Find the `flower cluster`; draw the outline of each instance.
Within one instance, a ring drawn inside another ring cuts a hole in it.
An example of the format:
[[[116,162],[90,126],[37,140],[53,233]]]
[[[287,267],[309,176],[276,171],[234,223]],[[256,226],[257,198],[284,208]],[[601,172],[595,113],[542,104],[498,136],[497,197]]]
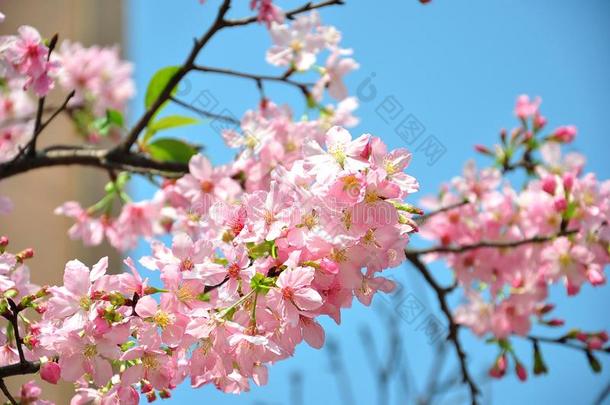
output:
[[[583,174],[584,158],[573,153],[561,158],[561,144],[571,142],[576,134],[575,127],[561,127],[543,136],[546,120],[539,112],[540,101],[521,96],[514,111],[522,125],[508,134],[502,132],[502,142],[494,151],[482,146],[476,147],[480,152],[494,157],[499,168],[477,170],[473,163],[468,164],[462,176],[454,178],[451,183],[443,187],[439,197],[425,200],[429,208],[455,207],[430,217],[421,228],[421,235],[437,242],[439,246],[453,250],[428,255],[429,259],[442,258],[454,272],[458,283],[463,287],[468,302],[456,310],[456,321],[469,327],[478,335],[490,333],[499,339],[507,339],[511,334],[526,335],[531,330],[533,320],[551,326],[563,325],[563,320],[545,318],[552,307],[547,301],[549,286],[560,281],[565,284],[568,296],[577,294],[583,284],[600,285],[606,281],[603,269],[610,261],[609,249],[610,237],[610,181],[600,182],[593,173]],[[523,189],[514,189],[508,181],[502,181],[503,174],[521,167],[528,171],[529,176]],[[517,163],[512,160],[522,150],[523,156]],[[478,243],[492,245],[477,248]],[[540,151],[540,160],[535,156]]]
[[[272,23],[270,29],[273,45],[267,52],[267,61],[272,65],[288,67],[289,72],[305,72],[315,66],[318,54],[325,49],[329,51],[329,55],[324,66],[316,68],[321,77],[314,86],[312,94],[314,100],[319,102],[322,98],[324,89],[328,88],[330,96],[338,100],[344,100],[348,95],[347,90],[343,82],[343,76],[359,67],[358,63],[348,56],[352,54],[351,49],[342,49],[339,45],[341,38],[341,34],[335,27],[322,25],[319,16],[315,11],[310,14],[298,17],[291,25]]]
[[[284,16],[282,11],[280,8],[273,4],[273,0],[250,0],[250,8],[253,10],[258,8],[258,21],[264,23],[269,29],[272,23],[277,23],[281,24],[284,20]]]
[[[78,128],[93,141],[100,136],[93,125],[96,119],[105,116],[107,111],[112,110],[123,112],[126,108],[127,102],[135,95],[135,87],[132,77],[133,67],[131,63],[121,60],[118,47],[101,47],[97,46],[85,47],[79,43],[64,41],[55,56],[59,63],[58,82],[64,90],[69,91],[76,90],[75,96],[70,102],[70,106],[74,109],[73,116]]]
[[[40,35],[35,28],[28,26],[21,26],[18,31],[18,35],[10,36],[5,36],[0,39],[0,69],[2,76],[12,79],[19,79],[24,81],[23,88],[27,89],[31,87],[38,96],[45,96],[53,87],[54,83],[52,77],[56,70],[56,63],[49,61],[50,52],[48,47],[44,44]]]
[[[174,236],[171,248],[153,240],[151,255],[140,259],[144,266],[161,272],[162,288],[155,288],[142,278],[129,259],[130,273],[107,275],[108,259],[102,259],[90,269],[76,259],[66,265],[63,286],[46,288],[36,296],[23,278],[7,279],[2,291],[17,290],[10,298],[33,305],[44,319],[24,325],[27,360],[48,359],[40,374],[48,381],[67,380],[79,385],[73,405],[97,399],[136,403],[138,398],[134,383],[150,398],[165,396],[187,377],[195,388],[210,383],[227,392],[247,391],[249,378],[260,385],[267,381],[267,365],[292,355],[297,344],[304,340],[314,347],[321,347],[325,333],[316,318],[324,313],[340,323],[341,309],[351,306],[354,295],[367,306],[377,291],[391,291],[395,284],[378,273],[405,260],[404,249],[415,226],[411,218],[414,209],[402,201],[419,187],[414,179],[403,172],[410,160],[410,154],[403,149],[389,151],[379,138],[366,134],[354,139],[344,128],[334,126],[327,131],[322,145],[312,138],[288,148],[298,156],[270,169],[266,179],[247,185],[245,193],[225,168],[213,168],[204,156],[196,155],[190,161],[190,174],[164,187],[155,201],[139,206],[133,204],[120,215],[130,216],[121,226],[139,228],[135,234],[145,234],[152,221],[166,214],[166,227]],[[3,254],[7,274],[24,268],[17,256]],[[13,343],[6,341],[7,356],[0,366],[19,361]],[[253,152],[246,147],[241,153],[250,159]],[[158,211],[149,214],[152,205],[158,205]],[[80,227],[81,236],[91,230]]]
[[[17,156],[22,148],[24,148],[31,138],[34,127],[34,118],[35,108],[34,101],[23,90],[23,80],[18,78],[6,81],[0,89],[0,163],[11,160]]]

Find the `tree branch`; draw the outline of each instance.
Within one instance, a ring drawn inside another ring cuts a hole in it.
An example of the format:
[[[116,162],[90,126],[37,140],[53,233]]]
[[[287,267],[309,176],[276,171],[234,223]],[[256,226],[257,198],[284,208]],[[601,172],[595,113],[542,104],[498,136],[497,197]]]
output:
[[[231,0],[224,0],[221,5],[218,11],[214,22],[202,37],[195,42],[187,58],[174,75],[168,82],[160,94],[157,98],[138,121],[121,144],[116,147],[113,153],[124,153],[129,151],[131,147],[136,141],[139,135],[146,127],[155,114],[166,101],[171,97],[173,89],[175,88],[188,72],[192,70],[196,58],[201,50],[216,33],[226,26],[224,18],[229,9],[231,4]]]
[[[196,107],[186,102],[176,98],[172,96],[169,100],[201,116],[215,120],[223,121],[223,122],[236,125],[240,125],[240,121],[230,116],[223,115],[210,112]]]
[[[440,285],[438,283],[431,274],[424,263],[420,260],[419,255],[405,250],[406,257],[420,273],[436,294],[439,302],[440,307],[448,322],[448,334],[447,339],[453,344],[459,361],[463,383],[467,384],[470,392],[471,404],[475,405],[478,403],[477,398],[480,391],[470,374],[467,364],[466,355],[459,339],[458,333],[460,325],[455,322],[446,298],[448,291]]]
[[[407,249],[405,253],[412,255],[422,255],[434,253],[462,253],[481,248],[496,248],[500,249],[505,248],[512,248],[527,244],[537,244],[551,241],[558,237],[571,235],[577,233],[579,230],[565,230],[549,236],[537,236],[532,238],[513,241],[481,241],[470,245],[454,246],[436,246],[428,248],[418,249]]]
[[[6,397],[9,402],[13,405],[19,405],[19,404],[11,394],[3,380],[4,379],[0,379],[0,388]]]
[[[341,5],[345,4],[345,0],[328,0],[317,3],[309,2],[299,7],[285,12],[284,14],[287,19],[293,19],[299,14],[321,8],[329,6],[337,5]],[[230,27],[247,25],[258,21],[258,16],[254,16],[241,19],[229,20],[225,21],[225,25]]]
[[[301,83],[290,79],[284,75],[278,76],[260,75],[228,69],[211,67],[197,65],[193,67],[193,70],[208,73],[213,73],[253,80],[259,86],[262,81],[268,81],[284,83],[288,85],[293,86],[299,89],[304,93],[308,93],[307,86],[312,85],[309,83]]]
[[[426,220],[434,216],[463,206],[469,204],[469,201],[465,199],[465,200],[438,209],[422,215],[416,218],[415,221],[416,223],[421,224]]]
[[[174,162],[162,162],[156,161],[142,155],[125,152],[118,152],[106,149],[93,149],[76,147],[72,148],[67,146],[60,148],[50,148],[42,151],[33,156],[16,161],[0,164],[0,180],[6,178],[40,168],[56,166],[75,165],[95,167],[107,170],[111,169],[136,173],[158,175],[171,178],[180,177],[188,172],[188,166],[182,163]]]

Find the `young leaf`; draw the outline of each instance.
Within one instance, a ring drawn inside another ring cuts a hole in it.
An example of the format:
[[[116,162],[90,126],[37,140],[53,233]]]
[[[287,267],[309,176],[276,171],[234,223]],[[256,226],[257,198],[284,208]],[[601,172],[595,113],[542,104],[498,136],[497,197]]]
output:
[[[169,66],[160,69],[154,74],[149,83],[146,91],[145,98],[145,107],[148,108],[155,102],[165,88],[166,86],[179,69],[179,66]],[[176,88],[172,89],[172,94],[174,94]]]
[[[149,124],[148,128],[143,140],[144,143],[147,143],[150,138],[151,138],[159,131],[172,128],[196,124],[200,122],[198,119],[186,116],[176,115],[171,115],[160,119]]]
[[[197,148],[181,140],[168,138],[161,138],[152,142],[147,146],[147,150],[151,157],[159,161],[167,161],[183,163],[188,163],[191,157],[198,152]]]
[[[600,373],[602,369],[601,363],[599,361],[593,354],[591,351],[586,351],[586,353],[587,359],[591,368],[594,373]]]

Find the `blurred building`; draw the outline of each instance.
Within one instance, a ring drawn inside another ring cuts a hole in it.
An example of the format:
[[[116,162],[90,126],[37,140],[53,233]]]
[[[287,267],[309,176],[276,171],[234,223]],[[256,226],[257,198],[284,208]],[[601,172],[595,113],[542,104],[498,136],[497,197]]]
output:
[[[84,205],[93,203],[101,197],[104,184],[109,180],[106,173],[97,169],[78,167],[59,167],[28,172],[0,182],[0,194],[10,197],[15,205],[12,215],[0,217],[0,234],[10,238],[10,251],[15,252],[31,246],[35,251],[35,258],[29,261],[33,281],[41,285],[61,282],[64,264],[72,258],[77,258],[89,265],[95,263],[99,257],[109,255],[112,268],[120,269],[120,257],[107,245],[92,249],[86,248],[78,241],[69,240],[66,232],[71,224],[70,220],[53,214],[53,210],[65,201],[78,200]],[[5,22],[0,25],[0,34],[13,34],[21,24],[35,26],[46,39],[58,32],[60,41],[67,38],[89,45],[97,44],[108,45],[122,42],[122,3],[118,0],[5,0],[0,5],[0,9],[6,16]],[[75,136],[72,124],[64,117],[60,117],[41,135],[40,145],[77,143],[80,139]],[[68,385],[55,388],[43,382],[45,398],[59,404],[68,404],[74,389]],[[35,376],[25,376],[21,378],[11,378],[6,381],[12,393],[17,395],[19,385]],[[62,101],[65,95],[52,93],[47,104],[56,105]]]

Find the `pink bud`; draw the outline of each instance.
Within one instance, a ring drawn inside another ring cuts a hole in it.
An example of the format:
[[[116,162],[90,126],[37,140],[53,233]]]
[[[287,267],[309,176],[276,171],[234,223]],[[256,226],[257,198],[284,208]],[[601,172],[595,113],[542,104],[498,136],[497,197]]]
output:
[[[543,116],[539,114],[536,114],[535,118],[534,116],[534,126],[537,130],[541,129],[546,125],[547,121],[547,119]]]
[[[576,127],[572,126],[564,126],[556,129],[552,136],[553,139],[559,142],[565,143],[569,143],[573,141],[577,133]]]
[[[565,324],[565,321],[561,319],[552,319],[548,321],[545,323],[549,326],[555,327],[562,326]]]
[[[585,333],[581,332],[579,332],[576,336],[576,338],[580,341],[584,343],[589,339],[589,335]]]
[[[520,381],[525,381],[527,380],[527,371],[524,366],[520,363],[519,362],[516,364],[515,371],[516,373]]]
[[[603,273],[596,269],[589,269],[587,272],[587,277],[590,283],[595,286],[602,285],[605,283],[605,278]]]
[[[567,202],[565,198],[561,197],[560,197],[556,199],[555,198],[554,204],[555,210],[558,212],[562,212],[566,210],[567,206]]]
[[[506,371],[506,355],[502,353],[497,359],[493,367],[489,370],[489,375],[494,378],[499,378],[503,377]]]
[[[557,185],[557,183],[555,179],[555,176],[551,175],[547,175],[542,181],[542,189],[547,193],[554,196]]]
[[[47,362],[42,365],[40,369],[40,375],[42,379],[52,384],[56,384],[59,380],[61,371],[59,364],[52,362]]]
[[[597,334],[597,335],[599,338],[605,342],[607,342],[609,338],[607,332],[603,331],[602,331]]]
[[[8,237],[4,236],[1,236],[0,239],[0,247],[5,247],[9,244],[9,240]]]
[[[555,306],[552,304],[545,304],[545,305],[538,309],[538,313],[541,315],[547,314],[553,310]]]
[[[152,384],[148,383],[146,384],[142,384],[141,388],[141,392],[144,394],[146,394],[154,390]]]
[[[574,174],[570,172],[567,172],[563,174],[563,185],[565,190],[569,192],[572,188],[575,180],[575,178]]]
[[[492,155],[492,153],[486,146],[479,144],[478,144],[474,147],[477,152],[488,155]]]
[[[587,347],[592,350],[596,350],[601,349],[603,345],[603,341],[597,337],[595,336],[593,337],[591,337],[587,342]]]

